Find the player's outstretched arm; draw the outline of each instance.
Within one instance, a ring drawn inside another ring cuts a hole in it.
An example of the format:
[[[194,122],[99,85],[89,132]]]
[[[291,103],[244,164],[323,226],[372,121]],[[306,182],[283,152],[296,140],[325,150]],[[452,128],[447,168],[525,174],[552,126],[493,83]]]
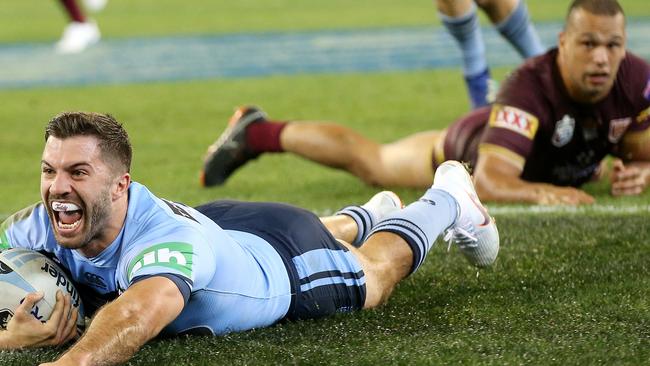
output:
[[[528,182],[521,179],[522,168],[516,165],[512,161],[496,152],[481,152],[474,173],[476,190],[482,200],[497,202],[517,202],[550,205],[560,204],[571,205],[590,204],[594,202],[594,198],[583,191],[572,187],[560,187],[549,184]]]
[[[32,347],[56,346],[64,344],[73,339],[76,335],[76,324],[78,313],[76,309],[71,306],[71,300],[69,295],[63,295],[62,291],[57,291],[56,298],[56,304],[49,319],[44,323],[34,317],[30,312],[34,305],[44,297],[43,293],[31,293],[26,296],[22,304],[17,307],[14,315],[7,325],[7,330],[0,331],[0,349],[18,349]]]
[[[73,345],[60,359],[47,365],[110,365],[123,363],[132,357],[138,349],[151,339],[158,335],[161,330],[178,316],[184,305],[184,299],[177,286],[170,279],[163,277],[151,277],[135,283],[116,299],[100,309],[94,317],[89,327],[80,340]]]

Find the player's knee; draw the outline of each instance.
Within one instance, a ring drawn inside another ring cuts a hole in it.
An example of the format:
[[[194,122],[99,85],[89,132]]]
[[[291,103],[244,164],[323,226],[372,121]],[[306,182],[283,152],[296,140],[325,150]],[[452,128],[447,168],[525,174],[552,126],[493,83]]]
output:
[[[394,286],[387,287],[379,281],[367,281],[366,284],[367,287],[366,292],[366,298],[364,304],[364,309],[369,309],[379,307],[387,302],[393,290]]]
[[[395,287],[402,277],[398,272],[395,267],[389,263],[374,263],[371,269],[365,270],[366,276],[367,296],[364,304],[364,308],[372,308],[380,306],[386,303],[390,297]]]

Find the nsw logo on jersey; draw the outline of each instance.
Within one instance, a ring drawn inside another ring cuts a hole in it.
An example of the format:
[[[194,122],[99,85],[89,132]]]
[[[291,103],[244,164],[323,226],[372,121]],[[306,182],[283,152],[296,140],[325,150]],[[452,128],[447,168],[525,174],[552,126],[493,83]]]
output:
[[[129,281],[137,275],[137,272],[152,267],[171,269],[171,273],[177,273],[192,279],[193,255],[193,247],[189,243],[175,242],[168,242],[149,247],[145,249],[132,260],[128,268],[127,277]],[[143,272],[143,274],[161,273],[159,270],[154,272]]]
[[[520,109],[509,106],[496,104],[493,105],[489,121],[489,125],[492,127],[507,129],[522,135],[529,139],[533,139],[537,131],[539,123],[536,117]]]

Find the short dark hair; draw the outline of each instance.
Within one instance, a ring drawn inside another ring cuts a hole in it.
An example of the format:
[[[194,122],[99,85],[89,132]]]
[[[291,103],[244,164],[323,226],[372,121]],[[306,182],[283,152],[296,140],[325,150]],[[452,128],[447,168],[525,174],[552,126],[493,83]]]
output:
[[[45,131],[45,141],[51,136],[61,139],[77,136],[93,136],[99,139],[99,147],[105,158],[108,158],[107,162],[118,162],[129,173],[132,157],[132,149],[128,134],[121,124],[115,118],[108,114],[95,113],[91,112],[63,112],[52,118],[47,125]]]
[[[567,21],[571,14],[574,10],[579,8],[583,9],[588,12],[595,15],[608,16],[614,16],[620,13],[625,16],[624,12],[617,0],[574,0],[570,5],[567,14]]]

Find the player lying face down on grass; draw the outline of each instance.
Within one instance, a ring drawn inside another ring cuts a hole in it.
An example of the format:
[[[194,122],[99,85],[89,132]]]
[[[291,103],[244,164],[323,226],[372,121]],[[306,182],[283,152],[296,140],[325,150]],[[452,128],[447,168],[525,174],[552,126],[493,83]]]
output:
[[[540,56],[530,59],[511,74],[503,84],[493,105],[473,111],[442,131],[426,131],[386,144],[379,144],[342,125],[318,122],[298,123],[269,120],[262,111],[254,107],[242,107],[232,117],[227,128],[207,152],[201,177],[202,185],[209,186],[222,184],[238,168],[263,152],[289,152],[322,164],[350,172],[368,184],[389,187],[427,187],[436,168],[445,160],[465,161],[473,165],[476,188],[481,199],[499,202],[525,202],[539,204],[589,204],[595,199],[578,188],[599,175],[601,164],[608,155],[616,157],[610,175],[612,196],[637,195],[646,189],[650,179],[650,67],[646,61],[626,51],[625,16],[616,0],[576,0],[570,5],[564,29],[559,36],[559,46]]]
[[[60,296],[51,318],[43,323],[28,314],[42,294],[32,293],[26,297],[0,335],[0,348],[8,349],[60,345],[75,341],[53,365],[107,365],[125,362],[153,337],[186,334],[217,335],[273,325],[283,319],[298,320],[375,307],[385,303],[398,282],[418,269],[438,236],[444,232],[470,263],[480,268],[493,264],[500,248],[497,227],[478,199],[471,178],[461,163],[450,161],[439,166],[433,184],[419,200],[403,208],[400,199],[392,192],[382,191],[360,206],[347,206],[331,217],[319,218],[305,210],[285,204],[217,201],[194,208],[156,197],[146,187],[130,179],[131,147],[126,131],[112,116],[74,111],[55,116],[47,126],[41,164],[41,201],[9,217],[0,228],[0,248],[22,247],[47,253],[68,270],[82,296],[85,312],[95,315],[83,334],[76,340],[73,326],[76,316],[67,297]]]

